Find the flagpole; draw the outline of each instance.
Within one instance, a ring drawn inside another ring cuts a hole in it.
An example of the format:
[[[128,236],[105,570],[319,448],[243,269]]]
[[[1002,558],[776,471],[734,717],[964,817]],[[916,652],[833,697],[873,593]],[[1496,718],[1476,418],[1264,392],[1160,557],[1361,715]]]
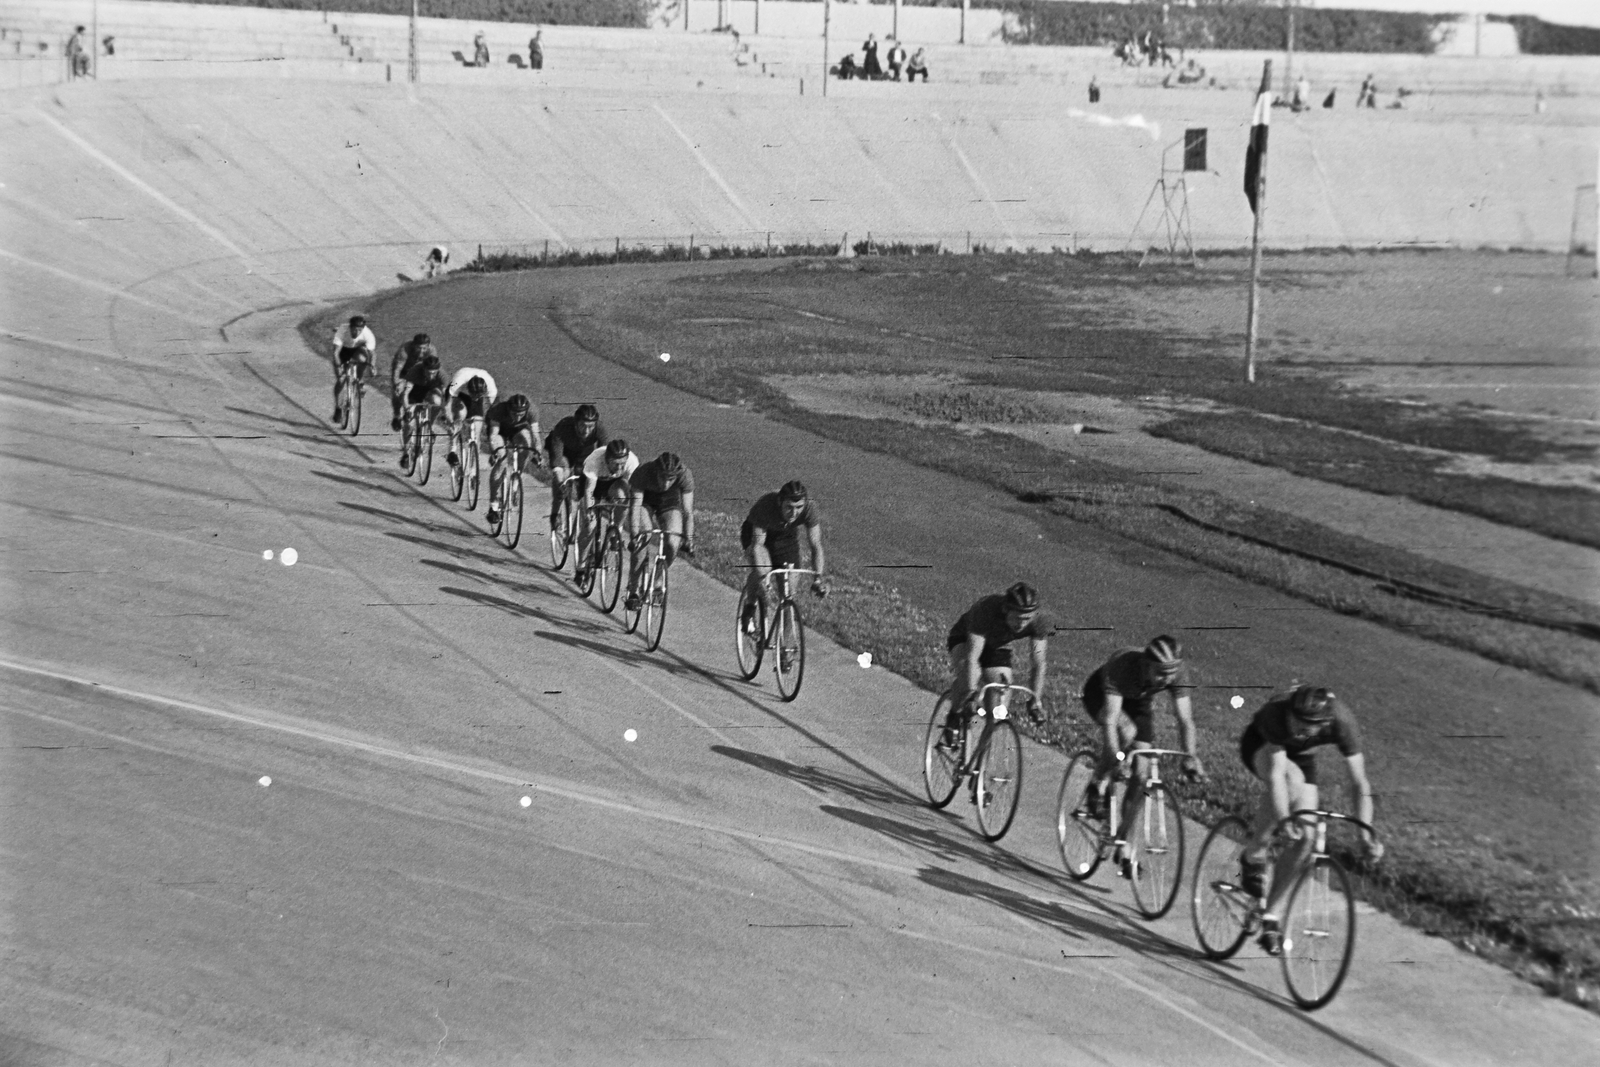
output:
[[[1261,252],[1260,237],[1265,206],[1267,154],[1263,151],[1259,157],[1256,179],[1253,229],[1252,238],[1251,283],[1248,302],[1246,356],[1246,382],[1255,382],[1255,358],[1259,320],[1259,293]],[[1260,93],[1270,93],[1272,60],[1265,60]]]

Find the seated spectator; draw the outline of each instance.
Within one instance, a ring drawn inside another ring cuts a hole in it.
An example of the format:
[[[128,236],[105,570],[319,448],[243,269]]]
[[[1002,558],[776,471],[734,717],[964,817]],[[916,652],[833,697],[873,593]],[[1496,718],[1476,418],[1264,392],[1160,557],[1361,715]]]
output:
[[[847,53],[836,66],[835,70],[840,80],[851,80],[857,76],[858,70],[853,53]]]
[[[1369,74],[1364,80],[1358,92],[1357,108],[1364,106],[1371,108],[1376,108],[1376,93],[1377,89],[1374,76]]]
[[[907,82],[915,82],[919,73],[925,84],[928,80],[928,71],[925,58],[925,49],[919,47],[912,55],[907,66]]]
[[[1175,76],[1177,85],[1188,85],[1197,83],[1203,80],[1206,74],[1205,69],[1201,66],[1191,57],[1186,60],[1183,66],[1179,67],[1175,72],[1169,72],[1163,81],[1164,87],[1171,87]]]
[[[891,80],[900,81],[902,72],[908,55],[902,45],[895,39],[891,38],[887,59]]]
[[[1088,97],[1091,104],[1099,103],[1100,99],[1101,91],[1098,85],[1096,77],[1092,75],[1088,88]]]
[[[474,39],[474,66],[487,67],[490,62],[490,55],[484,32],[479,30]]]
[[[111,35],[106,35],[103,40],[104,54],[108,56],[115,56],[114,43],[115,38]]]
[[[869,37],[863,44],[862,77],[871,80],[880,80],[884,77],[883,70],[878,57],[878,44],[875,38],[875,34],[869,33]]]
[[[529,64],[531,69],[538,70],[543,68],[542,35],[542,29],[537,29],[529,42]]]

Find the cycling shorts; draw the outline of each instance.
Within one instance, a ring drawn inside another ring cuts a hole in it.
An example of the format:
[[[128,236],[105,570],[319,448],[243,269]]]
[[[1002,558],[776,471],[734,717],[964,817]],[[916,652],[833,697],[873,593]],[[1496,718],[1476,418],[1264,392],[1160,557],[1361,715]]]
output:
[[[681,513],[685,511],[681,492],[674,488],[663,493],[646,492],[642,494],[644,508],[659,518],[673,511]]]
[[[492,433],[498,435],[501,439],[503,446],[511,446],[520,445],[531,452],[534,446],[534,442],[531,424],[516,424],[509,426],[490,424],[489,428]]]
[[[796,531],[789,531],[788,537],[768,531],[766,545],[773,567],[791,566],[798,568],[800,564],[800,544]],[[740,529],[740,541],[743,549],[749,551],[753,543],[754,527],[750,520],[745,520]]]
[[[1154,745],[1155,737],[1153,705],[1150,700],[1123,700],[1121,712],[1136,728],[1136,740]],[[1080,695],[1081,702],[1087,714],[1094,722],[1099,723],[1106,706],[1105,695],[1102,689],[1086,687]]]
[[[453,398],[452,402],[465,418],[484,418],[490,405],[488,396],[474,397],[464,393],[459,393]]]
[[[435,386],[425,386],[411,385],[407,392],[407,403],[413,406],[430,403],[436,406],[441,405],[443,398],[443,392]]]
[[[594,499],[598,502],[614,501],[624,503],[628,502],[628,481],[626,476],[612,478],[611,477],[596,479],[594,487]]]
[[[369,371],[371,363],[371,353],[363,346],[347,346],[339,348],[338,359],[341,366],[356,361],[362,365],[363,372]]]
[[[979,663],[980,669],[1010,669],[1014,666],[1013,651],[1009,644],[1002,645],[986,644],[980,654]],[[966,643],[966,637],[960,637],[953,628],[947,639],[947,649],[952,652]]]
[[[1257,775],[1254,760],[1262,746],[1267,742],[1253,721],[1240,737],[1240,753],[1242,761],[1252,775]],[[1313,750],[1292,751],[1286,749],[1286,754],[1292,763],[1300,769],[1307,785],[1318,785],[1317,766]]]

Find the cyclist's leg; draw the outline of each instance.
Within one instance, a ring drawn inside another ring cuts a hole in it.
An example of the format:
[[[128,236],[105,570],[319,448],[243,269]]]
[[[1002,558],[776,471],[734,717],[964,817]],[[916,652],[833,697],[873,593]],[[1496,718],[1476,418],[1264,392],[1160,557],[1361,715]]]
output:
[[[970,653],[969,642],[963,641],[948,648],[952,680],[949,688],[950,696],[950,704],[945,725],[948,730],[957,727],[964,715],[970,692],[966,678],[967,664]]]
[[[1284,899],[1289,891],[1301,866],[1309,856],[1313,846],[1313,836],[1307,827],[1302,827],[1301,835],[1291,846],[1283,850],[1273,868],[1264,917],[1277,917]],[[1316,809],[1320,792],[1315,781],[1307,781],[1308,776],[1295,760],[1288,762],[1290,811]],[[1309,777],[1315,778],[1314,770]],[[1267,803],[1270,807],[1270,794]]]
[[[506,441],[500,437],[496,428],[490,428],[488,438],[491,457],[489,487],[488,510],[497,514],[500,500],[501,488],[506,475],[510,450]]]
[[[397,430],[402,429],[406,394],[410,386],[402,379],[391,376],[392,429]]]
[[[570,469],[563,454],[558,450],[552,450],[548,455],[551,478],[551,505],[549,517],[552,529],[556,528],[565,481],[570,474]]]
[[[592,536],[594,530],[591,487],[589,483],[589,476],[580,472],[580,481],[575,484],[573,495],[574,504],[578,512],[578,542],[577,569],[581,571],[585,568],[592,549]]]
[[[457,448],[465,418],[465,405],[459,396],[448,399],[446,410],[446,421],[448,425],[448,448],[446,462],[453,467],[460,459]]]
[[[638,544],[631,548],[630,559],[630,598],[637,598],[643,583],[645,566],[649,560],[649,540],[644,535],[659,526],[655,511],[646,503],[640,507],[641,519]]]
[[[669,504],[658,515],[658,522],[665,535],[663,539],[663,551],[669,568],[674,561],[682,544],[684,529],[684,513],[680,507]]]

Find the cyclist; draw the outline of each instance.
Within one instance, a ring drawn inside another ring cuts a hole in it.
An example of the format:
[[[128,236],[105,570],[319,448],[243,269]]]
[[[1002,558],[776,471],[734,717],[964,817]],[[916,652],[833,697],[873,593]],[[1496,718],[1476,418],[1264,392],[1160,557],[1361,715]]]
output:
[[[375,336],[367,325],[364,316],[355,315],[345,324],[338,327],[332,339],[333,349],[334,393],[335,406],[333,418],[337,419],[339,414],[340,384],[341,371],[346,364],[353,361],[358,364],[358,380],[370,375],[375,354],[376,342]]]
[[[501,518],[498,508],[502,483],[507,474],[512,448],[519,445],[525,449],[521,470],[525,469],[528,457],[537,465],[541,462],[535,446],[539,431],[536,408],[526,396],[520,393],[516,393],[490,406],[485,415],[485,425],[492,451],[492,460],[489,491],[490,495],[486,518],[490,526],[497,525]]]
[[[632,541],[632,580],[625,606],[631,612],[640,608],[639,585],[643,580],[645,535],[650,528],[663,530],[663,551],[669,568],[676,557],[680,541],[685,552],[693,553],[694,515],[694,482],[692,473],[673,452],[663,452],[654,460],[640,464],[629,478],[630,507],[628,517],[628,531]]]
[[[552,531],[558,528],[562,486],[573,471],[582,472],[584,463],[592,452],[608,443],[609,437],[600,421],[597,409],[593,404],[586,403],[579,406],[573,414],[558,421],[544,440],[552,479],[550,522]],[[588,535],[586,513],[579,509],[579,532],[580,544]]]
[[[1184,774],[1192,780],[1204,775],[1204,767],[1196,752],[1196,735],[1188,691],[1194,687],[1182,659],[1182,647],[1176,639],[1162,634],[1142,649],[1126,648],[1117,651],[1087,678],[1080,697],[1087,714],[1104,730],[1095,786],[1091,793],[1092,817],[1106,818],[1109,780],[1127,781],[1133,760],[1119,761],[1118,756],[1131,748],[1151,748],[1155,739],[1153,698],[1166,691],[1179,726],[1183,749],[1188,754],[1184,761]],[[1141,765],[1132,787],[1125,792],[1123,812],[1130,813],[1139,798],[1147,771]]]
[[[581,584],[586,580],[593,532],[592,511],[597,500],[612,503],[626,504],[629,500],[629,478],[640,464],[639,458],[632,452],[627,442],[621,438],[610,440],[605,448],[595,448],[585,461],[583,468],[585,489],[583,503],[586,520],[581,525],[576,581]]]
[[[762,581],[774,567],[800,565],[799,531],[804,528],[810,547],[815,574],[812,584],[812,592],[819,596],[825,595],[825,558],[820,527],[820,516],[803,483],[792,479],[775,492],[769,492],[758,499],[741,526],[740,540],[749,567],[745,590],[749,603],[744,620],[747,629],[754,623],[757,596],[765,600],[770,615],[773,608],[771,585]]]
[[[401,430],[401,417],[404,404],[404,392],[402,384],[427,354],[437,354],[428,333],[417,333],[411,341],[400,344],[391,358],[392,414],[391,429],[397,431]]]
[[[1291,836],[1299,836],[1300,845],[1285,850],[1274,869],[1269,897],[1266,883],[1268,843],[1275,825],[1295,811],[1318,808],[1318,777],[1314,750],[1332,743],[1345,758],[1357,796],[1357,818],[1371,826],[1373,815],[1372,790],[1365,771],[1360,728],[1351,710],[1330,690],[1302,684],[1265,702],[1240,737],[1240,755],[1246,767],[1269,787],[1258,805],[1252,838],[1241,857],[1242,886],[1259,900],[1264,899],[1261,944],[1270,954],[1277,954],[1282,946],[1278,912],[1282,896],[1292,884],[1294,871],[1313,842],[1291,824]],[[1363,844],[1368,859],[1377,862],[1383,854],[1382,844],[1363,830]]]
[[[447,416],[450,426],[452,448],[446,458],[449,466],[454,466],[460,461],[453,447],[455,436],[463,420],[475,418],[482,419],[497,399],[497,386],[492,376],[486,371],[472,367],[462,367],[452,376],[446,390],[447,406]]]
[[[408,374],[399,381],[397,389],[403,391],[402,410],[407,411],[422,404],[433,405],[435,417],[443,404],[445,392],[448,384],[440,365],[439,357],[430,350],[413,365]],[[420,431],[420,425],[414,428],[408,419],[403,425],[400,464],[403,470],[410,471],[411,459],[409,447],[412,433]]]
[[[946,637],[953,677],[950,711],[945,722],[946,740],[951,744],[965,714],[967,697],[981,685],[997,682],[1010,685],[1013,679],[1012,643],[1025,637],[1030,639],[1031,694],[1028,706],[1028,716],[1038,722],[1045,676],[1047,640],[1051,625],[1040,609],[1038,594],[1031,585],[1018,581],[1003,593],[981,597],[956,621]]]

